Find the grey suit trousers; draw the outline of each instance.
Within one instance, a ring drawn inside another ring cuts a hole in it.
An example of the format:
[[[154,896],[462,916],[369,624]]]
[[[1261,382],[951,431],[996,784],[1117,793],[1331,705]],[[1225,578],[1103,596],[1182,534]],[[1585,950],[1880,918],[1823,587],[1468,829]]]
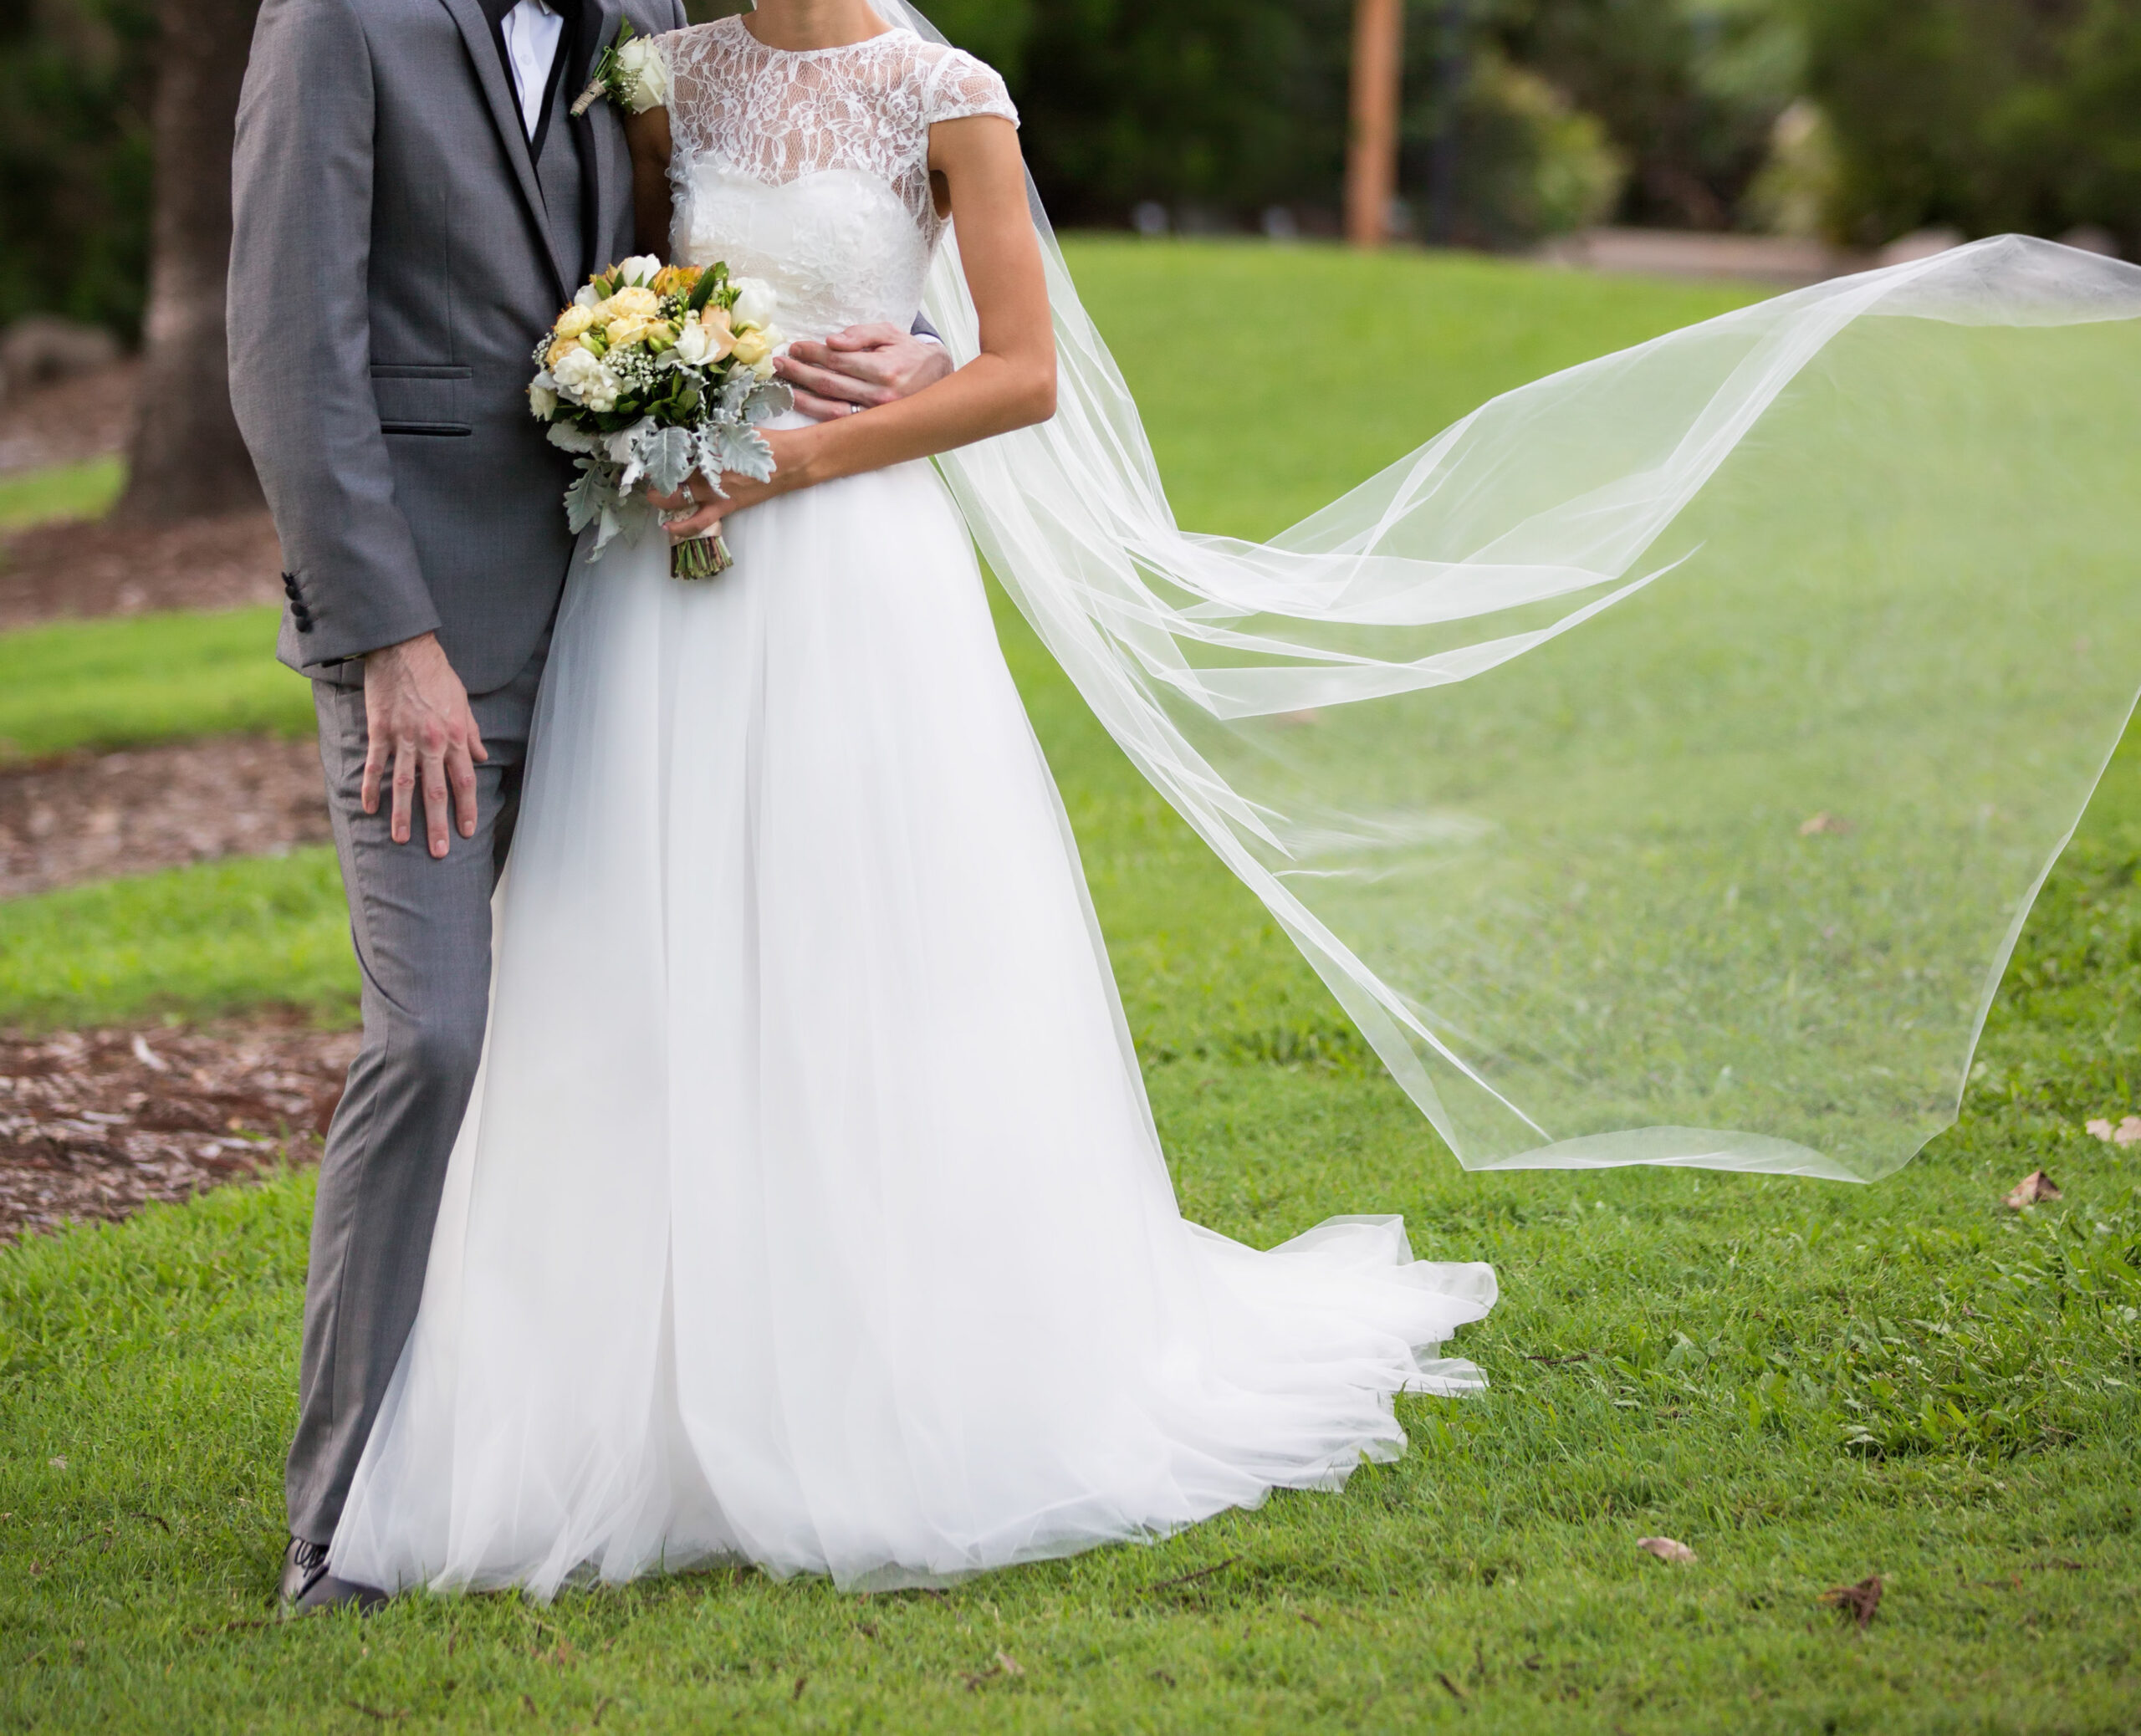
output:
[[[537,691],[548,652],[548,632],[519,677],[503,688],[471,699],[489,760],[477,768],[479,820],[473,839],[453,835],[445,860],[427,854],[419,793],[410,844],[391,841],[388,799],[368,816],[359,799],[368,737],[360,663],[349,666],[355,684],[314,681],[321,755],[361,979],[364,1040],[328,1136],[314,1210],[302,1348],[299,1422],[285,1471],[290,1531],[315,1544],[330,1542],[368,1436],[418,1309],[447,1161],[468,1101],[486,1032],[491,973],[491,898],[514,830]]]

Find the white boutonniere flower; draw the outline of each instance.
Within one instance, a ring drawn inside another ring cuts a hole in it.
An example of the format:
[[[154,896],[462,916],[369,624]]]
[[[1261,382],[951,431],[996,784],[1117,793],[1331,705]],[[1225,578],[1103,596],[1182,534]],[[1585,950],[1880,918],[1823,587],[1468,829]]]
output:
[[[629,114],[640,115],[668,105],[672,79],[666,56],[655,38],[639,37],[628,21],[621,25],[616,41],[599,58],[591,81],[573,103],[570,112],[577,119],[605,96]]]

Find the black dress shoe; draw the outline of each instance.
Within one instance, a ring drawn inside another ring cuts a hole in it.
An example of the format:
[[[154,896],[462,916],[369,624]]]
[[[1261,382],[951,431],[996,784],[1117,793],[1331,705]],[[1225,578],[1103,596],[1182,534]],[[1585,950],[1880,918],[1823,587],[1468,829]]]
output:
[[[285,1617],[313,1613],[321,1610],[352,1606],[367,1613],[388,1601],[384,1592],[336,1578],[328,1571],[328,1547],[293,1537],[287,1549],[278,1596],[278,1608]]]

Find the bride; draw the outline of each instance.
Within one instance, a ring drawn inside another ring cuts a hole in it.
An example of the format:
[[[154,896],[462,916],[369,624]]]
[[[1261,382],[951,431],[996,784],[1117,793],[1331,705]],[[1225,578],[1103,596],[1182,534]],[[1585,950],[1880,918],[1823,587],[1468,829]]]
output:
[[[1477,1371],[1436,1349],[1495,1299],[1489,1268],[1416,1261],[1397,1218],[1340,1218],[1264,1253],[1184,1222],[1173,1196],[1064,813],[998,648],[968,525],[928,457],[1049,419],[1058,388],[1049,289],[1004,83],[983,64],[846,0],[762,0],[756,13],[663,37],[670,101],[633,130],[641,190],[674,191],[671,257],[769,279],[790,338],[914,317],[950,217],[979,328],[971,360],[916,397],[823,424],[783,419],[772,483],[697,486],[676,534],[724,518],[736,566],[711,584],[672,582],[658,539],[576,568],[559,618],[500,922],[488,1051],[451,1169],[419,1314],[330,1549],[334,1574],[358,1585],[556,1588],[725,1557],[860,1588],[919,1584],[1181,1528],[1280,1488],[1324,1488],[1403,1448],[1391,1396],[1476,1388]]]

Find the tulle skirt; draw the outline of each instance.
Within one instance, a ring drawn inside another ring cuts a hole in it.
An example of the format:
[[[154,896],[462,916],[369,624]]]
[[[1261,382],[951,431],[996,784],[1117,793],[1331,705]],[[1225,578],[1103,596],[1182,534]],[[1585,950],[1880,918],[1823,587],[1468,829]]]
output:
[[[964,524],[931,467],[912,464],[775,500],[731,526],[736,569],[707,584],[672,581],[661,546],[618,547],[575,571],[557,626],[499,924],[492,1023],[483,1074],[453,1157],[421,1310],[331,1547],[337,1574],[385,1588],[522,1585],[543,1596],[574,1577],[620,1579],[724,1557],[864,1588],[929,1582],[1182,1527],[1280,1488],[1327,1488],[1404,1445],[1390,1402],[1399,1389],[1462,1392],[1479,1376],[1435,1347],[1495,1301],[1489,1267],[1416,1262],[1397,1218],[1336,1218],[1266,1253],[1185,1223],[1176,1205],[1063,810],[1000,654]]]

